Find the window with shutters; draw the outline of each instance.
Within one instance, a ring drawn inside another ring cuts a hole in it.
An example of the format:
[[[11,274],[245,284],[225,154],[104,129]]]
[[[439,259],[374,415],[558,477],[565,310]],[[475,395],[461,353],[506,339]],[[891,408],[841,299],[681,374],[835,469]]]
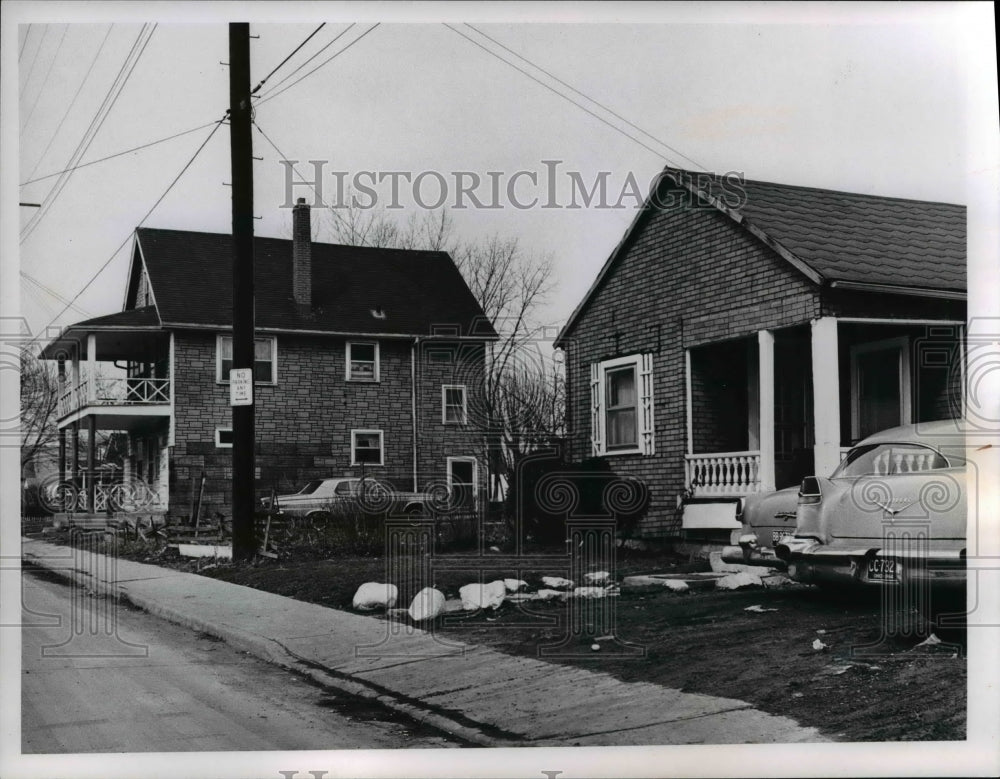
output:
[[[655,454],[652,354],[638,354],[591,364],[591,399],[592,403],[591,426],[592,450],[594,455],[642,454],[649,455]]]

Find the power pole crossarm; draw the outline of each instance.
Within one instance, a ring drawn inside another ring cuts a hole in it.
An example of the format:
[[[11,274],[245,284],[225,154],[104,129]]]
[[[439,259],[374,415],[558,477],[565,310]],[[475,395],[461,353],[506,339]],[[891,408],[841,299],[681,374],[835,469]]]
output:
[[[254,522],[255,500],[255,411],[252,373],[254,365],[254,282],[253,173],[251,121],[249,23],[234,23],[229,25],[230,67],[230,115],[232,194],[233,271],[233,371],[250,369],[250,403],[232,404],[233,440],[232,458],[233,470],[233,555],[236,560],[249,560],[255,555]]]

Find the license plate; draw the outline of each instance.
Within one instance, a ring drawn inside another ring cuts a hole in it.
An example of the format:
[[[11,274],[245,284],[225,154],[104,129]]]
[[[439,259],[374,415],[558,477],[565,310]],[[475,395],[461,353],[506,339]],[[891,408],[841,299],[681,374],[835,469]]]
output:
[[[773,530],[772,533],[772,545],[775,546],[779,543],[782,538],[789,534],[788,532],[783,530]]]
[[[883,558],[872,558],[868,560],[867,579],[875,581],[897,581],[898,568],[896,560]]]

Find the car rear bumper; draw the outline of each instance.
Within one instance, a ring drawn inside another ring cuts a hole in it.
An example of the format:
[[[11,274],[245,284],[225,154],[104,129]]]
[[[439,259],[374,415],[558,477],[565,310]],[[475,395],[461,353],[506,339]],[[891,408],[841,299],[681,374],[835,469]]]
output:
[[[777,551],[786,562],[789,577],[801,583],[850,585],[870,587],[879,587],[905,585],[920,586],[926,585],[942,589],[961,589],[966,583],[966,569],[964,556],[958,551],[931,552],[926,554],[898,554],[876,548],[854,547],[849,548],[824,545],[812,539],[785,538]]]
[[[782,570],[786,569],[786,564],[783,560],[779,559],[772,548],[758,546],[754,543],[745,542],[742,537],[740,545],[730,545],[723,548],[722,555],[723,562],[734,564],[767,567]]]

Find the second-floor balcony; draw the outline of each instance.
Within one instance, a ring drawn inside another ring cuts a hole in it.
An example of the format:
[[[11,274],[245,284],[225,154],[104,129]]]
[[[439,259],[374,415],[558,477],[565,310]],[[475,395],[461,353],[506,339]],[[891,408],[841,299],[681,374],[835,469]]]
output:
[[[87,377],[75,384],[70,381],[65,382],[59,396],[58,415],[61,418],[89,406],[130,406],[135,407],[165,405],[170,404],[170,381],[166,378],[140,378],[95,376]]]

